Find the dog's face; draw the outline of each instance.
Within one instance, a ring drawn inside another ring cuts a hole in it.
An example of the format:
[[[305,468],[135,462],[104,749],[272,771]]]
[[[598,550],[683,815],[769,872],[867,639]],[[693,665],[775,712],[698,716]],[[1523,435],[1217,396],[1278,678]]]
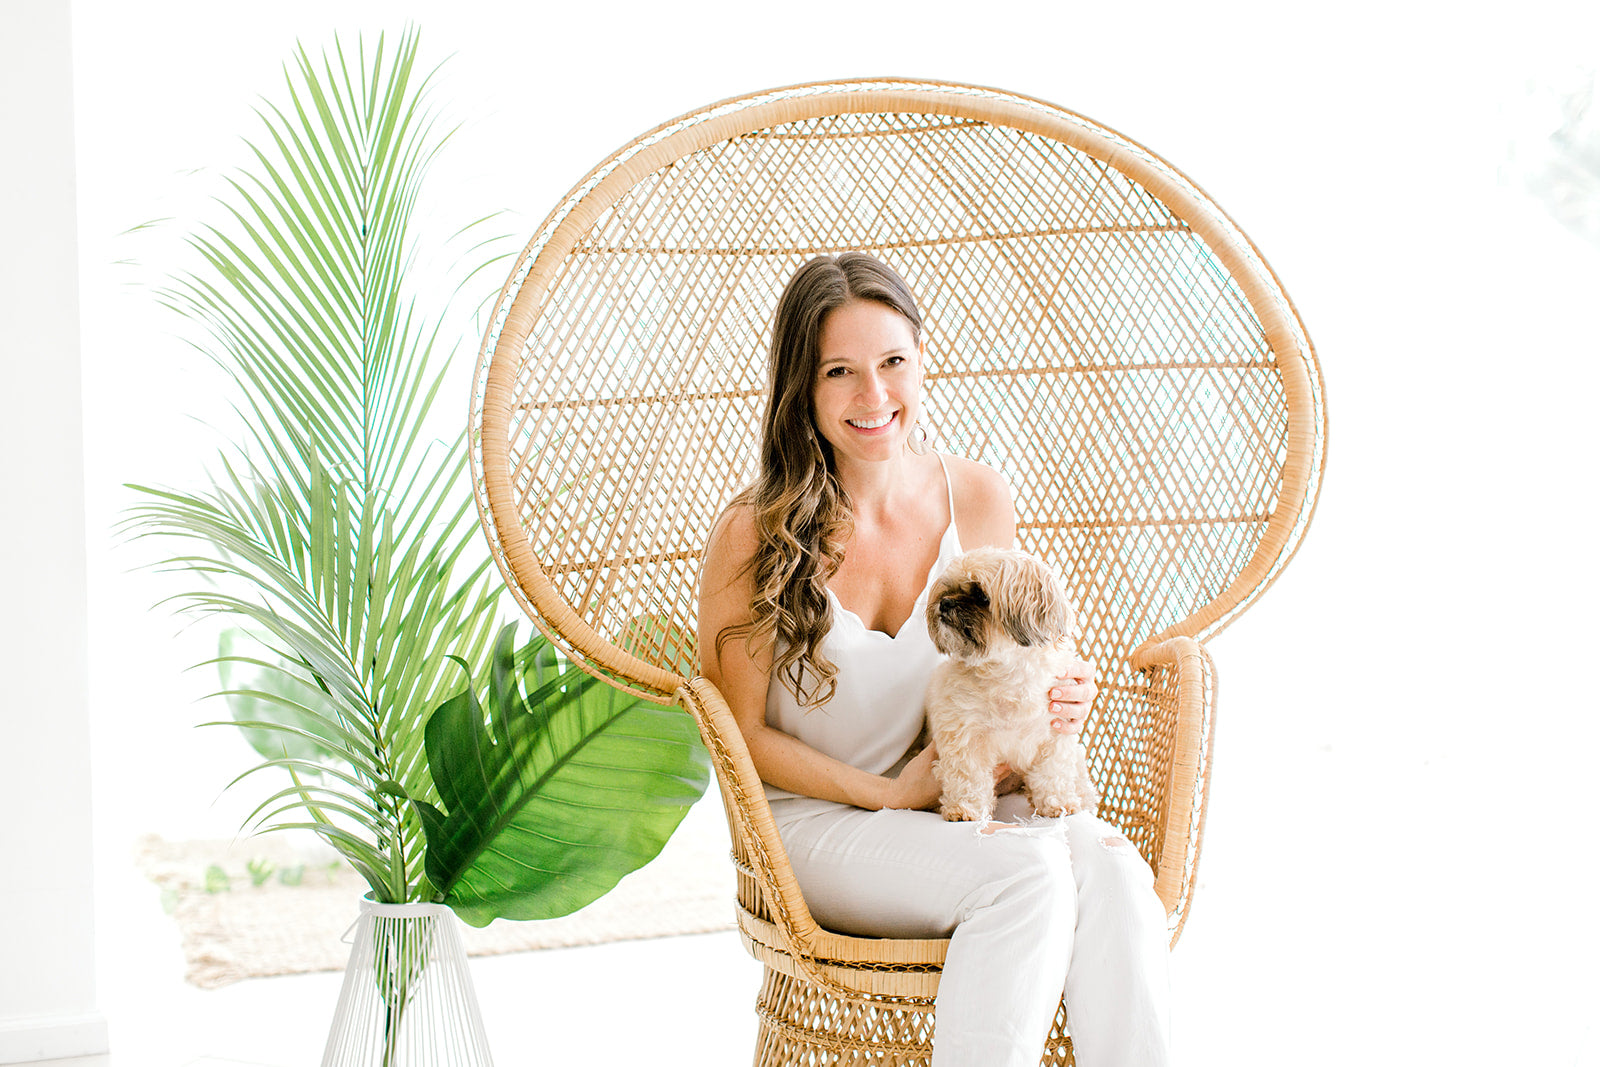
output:
[[[995,655],[1006,647],[1050,645],[1074,634],[1074,613],[1058,577],[1041,559],[1015,549],[979,548],[957,557],[934,582],[927,605],[927,629],[937,649],[944,654],[971,659]]]

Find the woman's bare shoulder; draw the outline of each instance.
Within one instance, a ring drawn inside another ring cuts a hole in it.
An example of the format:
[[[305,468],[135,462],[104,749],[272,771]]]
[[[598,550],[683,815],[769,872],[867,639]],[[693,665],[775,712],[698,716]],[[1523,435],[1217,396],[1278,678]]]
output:
[[[708,539],[708,544],[727,543],[731,545],[754,545],[756,537],[756,508],[749,500],[741,497],[733,499],[716,519]]]
[[[963,546],[969,548],[985,545],[1012,546],[1015,541],[1015,513],[1010,485],[1002,473],[985,463],[951,455],[947,460],[955,503],[957,531]]]
[[[755,554],[759,542],[755,507],[748,500],[736,499],[723,512],[716,521],[708,538],[703,560],[703,579],[714,576],[719,586],[729,584],[738,577]]]

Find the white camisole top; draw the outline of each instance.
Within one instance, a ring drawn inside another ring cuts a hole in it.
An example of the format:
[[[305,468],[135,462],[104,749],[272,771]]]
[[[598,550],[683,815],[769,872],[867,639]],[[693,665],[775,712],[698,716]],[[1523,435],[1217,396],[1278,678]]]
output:
[[[961,550],[955,524],[953,494],[947,467],[942,456],[951,519],[939,543],[939,552],[911,612],[895,636],[870,628],[854,613],[844,608],[828,589],[833,621],[820,649],[837,668],[835,693],[826,705],[801,708],[792,692],[775,674],[768,684],[765,723],[835,758],[876,775],[895,771],[919,736],[924,723],[924,696],[932,671],[941,658],[926,629],[925,604],[929,586]],[[764,790],[778,823],[841,806],[835,802],[797,795],[767,784]]]

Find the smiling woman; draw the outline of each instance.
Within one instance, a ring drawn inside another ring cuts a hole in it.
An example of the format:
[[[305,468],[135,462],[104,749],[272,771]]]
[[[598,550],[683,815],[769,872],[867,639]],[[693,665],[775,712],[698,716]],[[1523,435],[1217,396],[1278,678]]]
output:
[[[864,937],[951,938],[934,1011],[933,1067],[1038,1064],[1064,987],[1078,1063],[1093,1065],[1167,1063],[1167,927],[1150,869],[1136,852],[1106,849],[1117,830],[1087,810],[1056,820],[1045,833],[983,835],[930,810],[940,799],[934,745],[919,746],[927,687],[940,657],[921,616],[931,579],[966,547],[1014,545],[1015,521],[1009,489],[996,471],[977,462],[911,450],[923,376],[920,316],[900,276],[871,255],[849,253],[812,259],[795,273],[778,301],[769,366],[772,404],[789,397],[788,420],[765,419],[761,470],[753,486],[735,499],[707,543],[699,619],[704,676],[725,696],[759,775],[798,883],[813,913],[827,928]],[[836,501],[843,519],[824,536],[814,515],[762,507],[791,473],[765,462],[792,446],[813,460],[803,475]],[[1096,691],[1088,664],[1070,663],[1057,685],[1067,706],[1086,710]],[[806,620],[782,614],[784,600],[820,596],[822,610]],[[1035,700],[1045,732],[1048,681],[1041,680]],[[1032,814],[1015,796],[1001,810],[1010,818]]]

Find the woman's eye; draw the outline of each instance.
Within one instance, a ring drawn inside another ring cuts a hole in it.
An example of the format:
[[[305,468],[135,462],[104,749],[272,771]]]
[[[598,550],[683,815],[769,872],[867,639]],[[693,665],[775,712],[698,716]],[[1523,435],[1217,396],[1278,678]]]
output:
[[[846,368],[839,366],[833,366],[824,371],[824,377],[833,378],[842,377],[846,372]]]
[[[905,357],[897,355],[888,358],[885,362],[885,366],[896,366],[906,362]]]

